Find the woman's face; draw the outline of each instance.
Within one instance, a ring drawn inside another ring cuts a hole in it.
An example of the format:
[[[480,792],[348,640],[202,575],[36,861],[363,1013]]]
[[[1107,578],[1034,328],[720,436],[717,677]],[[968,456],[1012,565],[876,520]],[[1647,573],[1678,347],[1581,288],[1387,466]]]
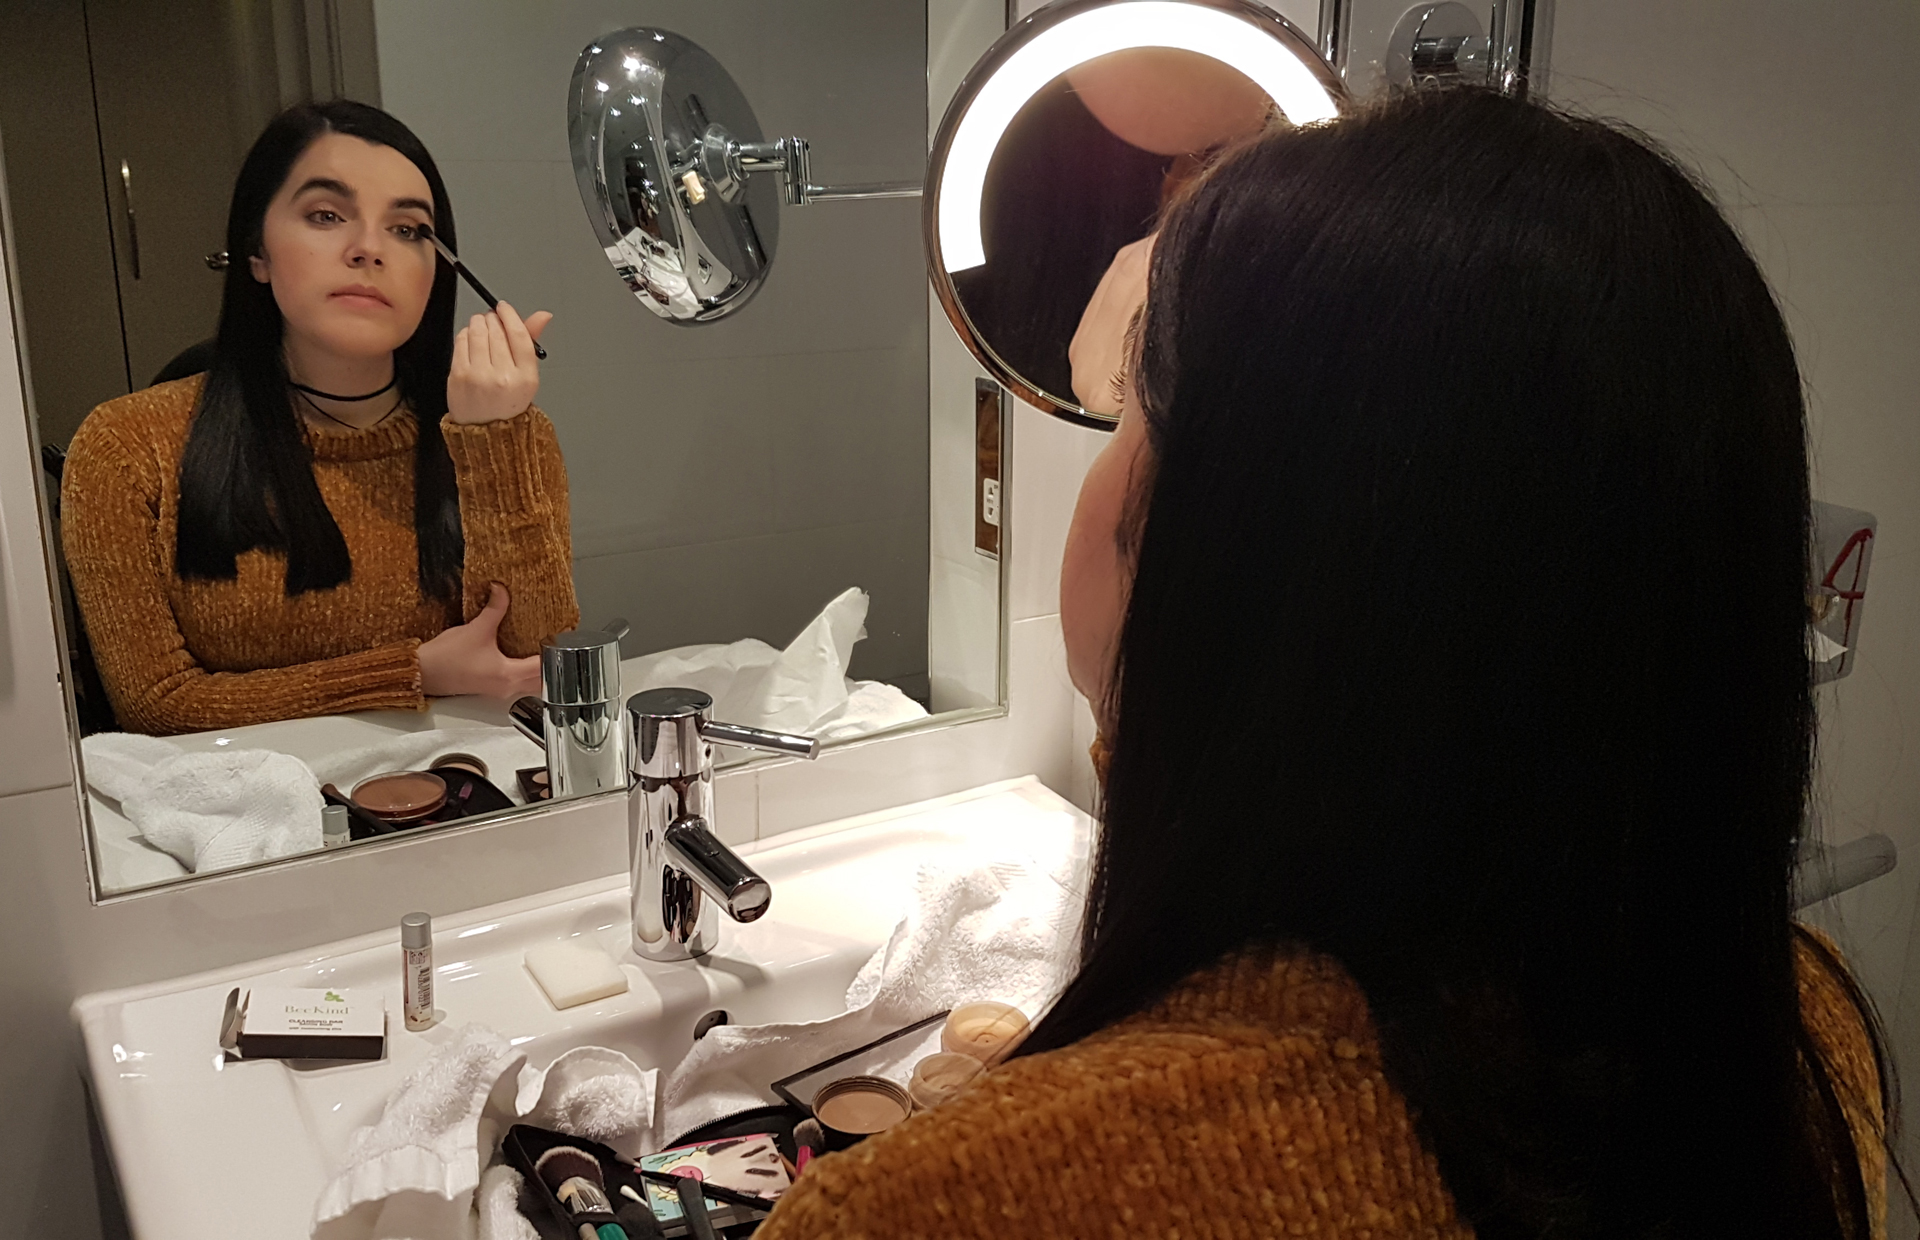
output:
[[[1138,319],[1127,336],[1130,361],[1115,388],[1120,394],[1120,424],[1092,463],[1084,479],[1067,536],[1061,571],[1061,616],[1070,680],[1090,702],[1103,729],[1111,728],[1106,715],[1107,693],[1132,585],[1134,548],[1127,534],[1129,507],[1145,497],[1135,495],[1151,466],[1151,450],[1136,387]],[[1141,301],[1144,295],[1144,271],[1141,276]]]
[[[271,285],[291,344],[345,359],[389,354],[412,336],[423,315],[435,275],[435,251],[417,230],[433,220],[432,194],[424,174],[394,148],[330,132],[316,139],[301,155],[269,207],[263,223],[262,254],[249,259],[254,279]]]

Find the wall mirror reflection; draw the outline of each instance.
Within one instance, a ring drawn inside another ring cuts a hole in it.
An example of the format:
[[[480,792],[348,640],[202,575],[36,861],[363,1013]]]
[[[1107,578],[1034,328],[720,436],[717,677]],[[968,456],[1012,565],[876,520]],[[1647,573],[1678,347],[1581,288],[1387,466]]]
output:
[[[15,297],[43,460],[99,895],[318,852],[336,841],[385,840],[533,807],[556,790],[546,741],[567,727],[583,749],[631,693],[672,684],[709,693],[715,718],[833,744],[1004,709],[999,543],[976,543],[970,487],[942,512],[931,479],[999,468],[998,390],[938,394],[996,428],[991,443],[930,433],[929,314],[917,188],[926,167],[929,41],[972,60],[1005,26],[999,1],[984,26],[966,3],[769,2],[400,0],[31,0],[0,15],[0,107]],[[893,187],[799,206],[782,198],[778,170],[756,175],[779,256],[738,311],[688,329],[639,305],[585,213],[570,144],[569,84],[597,38],[636,27],[670,32],[722,64],[758,118],[809,145],[800,185]]]

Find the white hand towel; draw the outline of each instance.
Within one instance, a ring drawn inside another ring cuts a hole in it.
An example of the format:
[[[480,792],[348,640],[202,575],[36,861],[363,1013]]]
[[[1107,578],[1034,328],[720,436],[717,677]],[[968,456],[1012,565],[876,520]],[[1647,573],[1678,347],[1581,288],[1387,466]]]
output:
[[[538,1232],[519,1209],[519,1197],[524,1184],[523,1177],[512,1166],[497,1162],[483,1173],[476,1201],[477,1223],[477,1240],[540,1240]]]
[[[1074,962],[1083,897],[1061,880],[1069,876],[1031,862],[1007,862],[956,870],[925,864],[916,876],[912,908],[849,985],[846,1013],[819,1022],[717,1027],[700,1040],[669,1078],[662,1091],[659,1137],[666,1142],[729,1114],[780,1101],[770,1090],[771,1082],[875,1040],[943,1010],[980,999],[1010,1002],[1035,1018],[1065,984]]]
[[[316,1204],[312,1235],[318,1240],[453,1240],[471,1234],[474,1194],[497,1139],[500,1125],[485,1112],[511,1115],[518,1070],[525,1061],[500,1035],[483,1026],[469,1023],[410,1073],[385,1103],[380,1120],[351,1134],[345,1167],[325,1186]]]
[[[319,784],[305,764],[286,754],[250,749],[189,752],[163,739],[128,733],[102,733],[83,738],[82,747],[88,785],[119,803],[124,815],[149,842],[169,853],[192,872],[218,870],[312,851],[322,847]]]
[[[651,1148],[658,1069],[642,1070],[623,1053],[596,1045],[567,1050],[542,1071],[528,1066],[521,1069],[515,1108],[522,1122],[603,1143],[632,1159]]]

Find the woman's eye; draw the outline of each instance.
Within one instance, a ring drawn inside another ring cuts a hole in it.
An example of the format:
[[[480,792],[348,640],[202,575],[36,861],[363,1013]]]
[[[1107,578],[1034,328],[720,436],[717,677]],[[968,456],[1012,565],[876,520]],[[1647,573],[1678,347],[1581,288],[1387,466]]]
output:
[[[396,226],[393,231],[403,240],[412,241],[421,241],[420,226],[416,224],[401,224]]]
[[[323,225],[341,222],[342,217],[332,210],[324,208],[319,208],[308,213],[308,218],[310,222]]]

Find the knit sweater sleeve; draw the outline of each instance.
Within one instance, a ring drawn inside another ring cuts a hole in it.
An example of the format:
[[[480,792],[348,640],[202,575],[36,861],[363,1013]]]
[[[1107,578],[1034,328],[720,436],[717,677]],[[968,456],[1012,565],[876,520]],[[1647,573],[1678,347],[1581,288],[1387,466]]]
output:
[[[557,438],[549,418],[535,406],[517,416],[489,423],[463,424],[443,419],[443,433],[455,468],[465,542],[464,619],[472,619],[486,604],[491,582],[498,581],[509,591],[509,609],[497,636],[503,653],[516,657],[537,654],[544,638],[578,627],[580,614],[573,589],[568,485]]]
[[[1850,996],[1845,979],[1846,964],[1833,940],[1819,930],[1802,924],[1795,946],[1798,985],[1804,1022],[1834,1086],[1849,1125],[1868,1200],[1871,1234],[1877,1239],[1886,1236],[1886,1122],[1881,1103],[1881,1082],[1864,1018]]]
[[[211,672],[197,662],[179,628],[167,592],[161,516],[162,480],[153,454],[132,449],[116,427],[96,414],[77,432],[69,448],[62,484],[62,539],[74,592],[101,677],[121,728],[159,735],[377,708],[424,708],[415,639],[392,642],[350,655],[250,672]]]

